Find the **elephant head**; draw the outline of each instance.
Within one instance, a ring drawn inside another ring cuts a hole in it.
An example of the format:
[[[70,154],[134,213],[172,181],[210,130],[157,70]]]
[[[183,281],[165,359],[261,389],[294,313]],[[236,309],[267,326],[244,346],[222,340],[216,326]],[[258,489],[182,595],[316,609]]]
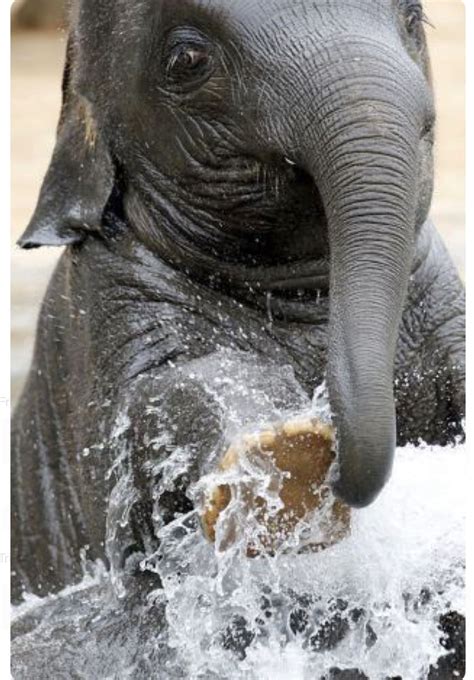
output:
[[[416,0],[267,0],[263,2],[216,0],[83,0],[73,7],[62,113],[55,153],[31,224],[19,243],[24,247],[81,243],[85,238],[112,238],[117,214],[132,235],[156,255],[209,285],[256,296],[272,292],[311,300],[324,285],[330,293],[327,383],[338,436],[339,475],[334,484],[335,492],[351,506],[365,506],[375,499],[390,475],[396,440],[393,382],[395,347],[412,264],[417,233],[426,219],[432,192],[433,102],[421,4]]]

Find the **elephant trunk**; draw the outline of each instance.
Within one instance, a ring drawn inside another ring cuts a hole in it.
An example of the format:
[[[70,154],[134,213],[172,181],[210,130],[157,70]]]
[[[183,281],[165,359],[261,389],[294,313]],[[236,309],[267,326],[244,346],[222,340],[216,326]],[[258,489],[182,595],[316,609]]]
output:
[[[402,110],[407,98],[394,91],[390,100],[390,87],[384,86],[378,96],[361,88],[345,91],[346,105],[338,108],[332,125],[330,116],[325,118],[311,170],[320,191],[326,211],[331,262],[330,294],[331,298],[327,380],[330,402],[337,431],[339,468],[334,483],[335,494],[352,507],[364,507],[371,503],[382,489],[390,476],[396,443],[396,421],[393,384],[395,355],[399,326],[413,257],[416,183],[421,117],[414,111]]]
[[[409,217],[402,191],[399,197],[393,183],[384,187],[383,182],[379,189],[370,188],[354,190],[335,200],[330,210],[329,224],[331,257],[331,304],[327,377],[330,400],[338,435],[339,477],[334,487],[337,494],[352,507],[363,507],[374,500],[390,476],[396,441],[396,432],[393,381],[395,353],[403,302],[406,294],[411,261],[412,243]]]

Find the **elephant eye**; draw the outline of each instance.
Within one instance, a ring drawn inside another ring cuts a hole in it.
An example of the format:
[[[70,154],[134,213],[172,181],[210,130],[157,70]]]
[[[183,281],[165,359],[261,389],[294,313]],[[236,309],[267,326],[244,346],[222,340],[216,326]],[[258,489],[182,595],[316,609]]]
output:
[[[186,47],[179,47],[170,58],[168,65],[168,72],[192,70],[204,65],[209,61],[209,54],[204,50],[200,48],[192,46]]]
[[[167,84],[172,88],[181,86],[186,87],[199,86],[208,78],[212,70],[213,53],[211,45],[207,39],[196,31],[186,30],[179,30],[172,35],[168,41],[165,50],[165,63]]]

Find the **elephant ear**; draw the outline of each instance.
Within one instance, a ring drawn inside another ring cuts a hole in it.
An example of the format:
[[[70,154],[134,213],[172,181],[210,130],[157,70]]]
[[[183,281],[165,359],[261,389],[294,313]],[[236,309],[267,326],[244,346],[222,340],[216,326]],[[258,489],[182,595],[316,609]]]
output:
[[[26,249],[44,246],[61,246],[81,243],[89,233],[100,231],[104,210],[113,188],[114,180],[114,168],[107,148],[97,128],[89,102],[74,90],[74,40],[69,37],[63,80],[63,99],[54,152],[40,192],[39,200],[30,223],[18,242],[19,246]]]

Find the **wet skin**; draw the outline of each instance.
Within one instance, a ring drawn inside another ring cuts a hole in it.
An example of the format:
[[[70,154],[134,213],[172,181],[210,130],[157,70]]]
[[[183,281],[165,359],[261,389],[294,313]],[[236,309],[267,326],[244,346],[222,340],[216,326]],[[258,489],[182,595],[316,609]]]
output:
[[[157,482],[147,463],[162,460],[174,446],[192,446],[195,459],[172,492],[157,499],[165,521],[191,505],[185,490],[227,450],[229,431],[275,421],[307,408],[315,388],[326,378],[338,439],[340,474],[333,491],[352,507],[372,503],[389,478],[396,443],[448,444],[464,433],[464,290],[451,260],[428,216],[432,190],[433,101],[421,8],[410,0],[288,2],[154,1],[139,3],[83,0],[73,11],[57,145],[35,214],[19,245],[26,248],[66,244],[41,310],[33,365],[13,422],[12,478],[13,596],[17,600],[24,589],[41,595],[81,579],[80,549],[90,558],[104,558],[108,500],[118,476],[107,474],[119,450],[112,433],[121,412],[130,418],[120,443],[129,447],[135,501],[128,525],[116,538],[115,554],[148,553],[157,546],[152,514]],[[174,434],[167,447],[151,447],[160,428]],[[159,420],[146,409],[156,396],[161,397]],[[235,382],[231,392],[221,377]]]

